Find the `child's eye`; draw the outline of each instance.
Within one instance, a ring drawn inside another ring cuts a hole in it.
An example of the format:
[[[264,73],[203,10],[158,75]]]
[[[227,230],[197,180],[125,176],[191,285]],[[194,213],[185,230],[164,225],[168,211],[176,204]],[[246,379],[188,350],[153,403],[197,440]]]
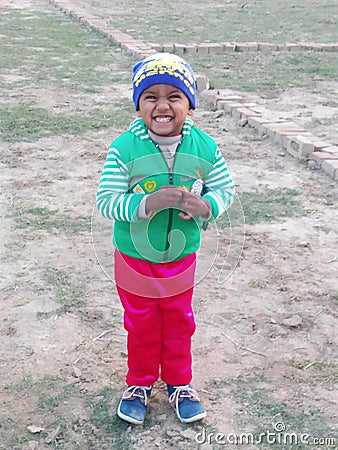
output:
[[[147,94],[146,96],[145,94],[145,99],[148,100],[156,100],[156,96],[151,94]]]
[[[181,98],[181,95],[179,94],[173,94],[169,96],[169,99],[172,100],[176,100]]]

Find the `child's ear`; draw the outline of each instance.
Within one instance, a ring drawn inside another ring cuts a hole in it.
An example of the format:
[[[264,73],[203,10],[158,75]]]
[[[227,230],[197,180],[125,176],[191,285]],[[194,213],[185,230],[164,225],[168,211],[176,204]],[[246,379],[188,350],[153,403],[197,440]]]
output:
[[[187,114],[190,116],[193,116],[194,112],[194,109],[191,108],[189,109]]]
[[[137,117],[141,117],[141,114],[139,110],[137,112],[136,110]]]

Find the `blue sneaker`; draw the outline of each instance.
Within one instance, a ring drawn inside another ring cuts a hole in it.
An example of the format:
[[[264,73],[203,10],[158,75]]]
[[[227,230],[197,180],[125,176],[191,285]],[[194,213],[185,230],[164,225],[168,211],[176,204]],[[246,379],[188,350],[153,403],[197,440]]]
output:
[[[197,395],[196,391],[189,385],[181,385],[177,386],[167,385],[169,396],[169,403],[171,403],[175,409],[177,415],[181,422],[188,423],[194,422],[203,419],[207,415],[205,410]]]
[[[124,392],[121,400],[117,410],[117,415],[122,419],[130,423],[134,424],[139,425],[143,424],[147,411],[147,401],[151,393],[152,386],[129,386]]]

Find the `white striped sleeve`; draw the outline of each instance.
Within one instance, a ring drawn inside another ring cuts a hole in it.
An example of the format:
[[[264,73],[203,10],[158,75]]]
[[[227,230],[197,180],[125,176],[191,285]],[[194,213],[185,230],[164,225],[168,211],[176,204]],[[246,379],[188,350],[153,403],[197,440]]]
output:
[[[217,146],[215,156],[215,160],[212,168],[204,180],[207,191],[202,197],[210,202],[212,209],[212,216],[214,220],[222,214],[230,207],[234,200],[235,190],[235,186],[230,174],[228,167],[224,158],[221,153],[220,149]]]
[[[106,218],[129,222],[138,220],[137,212],[139,204],[143,198],[143,194],[128,193],[129,181],[129,175],[127,166],[122,160],[119,150],[111,146],[109,150],[104,167],[102,172],[96,197],[97,207],[101,215]]]

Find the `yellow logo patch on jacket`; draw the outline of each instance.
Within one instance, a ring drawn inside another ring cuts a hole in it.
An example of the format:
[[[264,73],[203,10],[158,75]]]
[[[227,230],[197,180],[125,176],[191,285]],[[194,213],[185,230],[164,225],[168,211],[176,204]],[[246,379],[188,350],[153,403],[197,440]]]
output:
[[[144,183],[144,187],[146,191],[150,193],[154,191],[155,190],[157,185],[156,181],[147,181]]]

